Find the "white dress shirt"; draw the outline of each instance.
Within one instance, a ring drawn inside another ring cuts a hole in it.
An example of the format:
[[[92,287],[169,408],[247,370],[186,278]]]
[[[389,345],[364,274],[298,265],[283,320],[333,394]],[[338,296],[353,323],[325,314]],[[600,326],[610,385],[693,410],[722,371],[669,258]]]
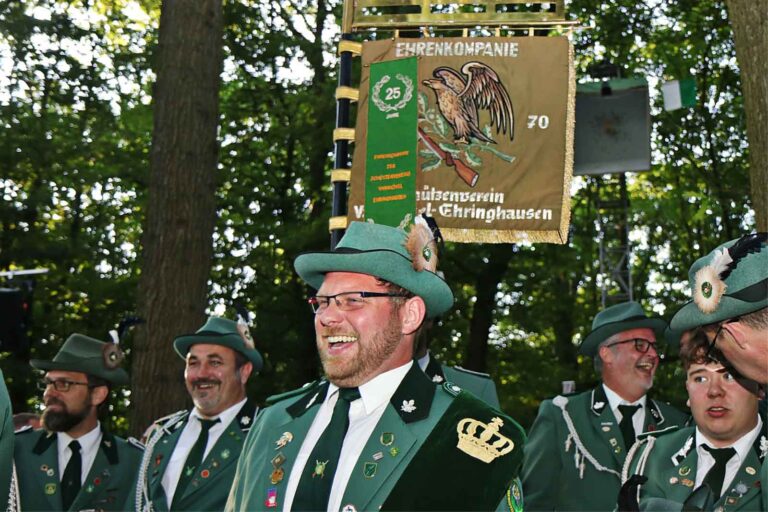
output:
[[[201,425],[199,419],[216,419],[214,418],[204,418],[198,413],[197,409],[193,409],[179,438],[162,479],[162,483],[167,499],[167,503],[171,504],[184,465],[189,454],[201,433]],[[219,438],[235,418],[247,401],[247,398],[227,409],[217,416],[220,422],[211,427],[208,433],[208,440],[203,457],[203,461]]]
[[[389,401],[414,362],[410,361],[405,365],[381,374],[358,388],[362,397],[350,403],[349,425],[340,454],[339,463],[331,489],[327,511],[332,512],[338,511],[351,474],[364,447],[384,412]],[[297,456],[296,461],[289,476],[283,510],[287,512],[291,510],[297,488],[308,459],[315,445],[330,422],[335,405],[339,395],[337,386],[331,383],[323,403],[317,413]]]
[[[625,400],[607,386],[608,385],[603,384],[604,390],[611,409],[618,422],[621,422],[623,416],[618,408],[619,405],[640,405],[641,407],[635,413],[632,418],[633,426],[636,436],[645,431],[646,406],[647,398],[645,394],[638,400],[634,402],[629,402]]]
[[[756,439],[760,433],[762,428],[762,421],[758,414],[756,427],[731,445],[737,453],[727,462],[725,474],[721,490],[721,494],[727,492],[739,469],[746,459]],[[695,484],[695,488],[698,488],[702,483],[706,475],[716,462],[710,452],[703,448],[703,445],[708,445],[712,448],[716,448],[697,427],[696,429],[695,440],[698,459]],[[720,495],[714,498],[719,499]]]
[[[96,427],[86,434],[76,439],[63,432],[57,432],[57,445],[59,469],[59,479],[61,480],[67,464],[71,458],[72,452],[69,448],[69,443],[74,440],[78,441],[81,447],[80,451],[81,455],[81,485],[84,483],[92,466],[98,451],[102,437],[102,433],[98,420]]]

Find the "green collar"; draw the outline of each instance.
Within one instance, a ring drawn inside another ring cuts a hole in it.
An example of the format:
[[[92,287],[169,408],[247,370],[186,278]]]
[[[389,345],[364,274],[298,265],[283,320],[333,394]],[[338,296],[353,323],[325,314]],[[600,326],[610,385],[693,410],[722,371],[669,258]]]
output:
[[[105,430],[103,426],[101,427],[102,437],[100,444],[100,448],[104,453],[110,465],[114,465],[119,463],[119,459],[117,447],[117,442],[113,434]],[[56,441],[57,437],[56,432],[51,432],[41,431],[41,434],[33,449],[33,454],[40,455],[50,448],[51,445]]]
[[[305,395],[288,407],[286,409],[293,419],[305,414],[312,406],[320,405],[325,399],[329,386],[329,382],[325,380],[321,380],[314,383],[303,391],[305,391]]]
[[[248,399],[239,412],[236,419],[240,429],[244,432],[248,432],[254,421],[258,409],[255,404],[251,399]]]
[[[417,361],[414,361],[410,369],[403,379],[392,397],[390,402],[405,423],[410,423],[416,421],[422,420],[428,417],[436,390],[436,384],[432,382],[420,368]]]
[[[431,353],[429,357],[429,362],[423,372],[434,382],[442,382],[446,379],[443,370],[442,365]],[[440,377],[440,380],[436,381],[433,379],[436,377]],[[416,363],[418,366],[418,361]]]

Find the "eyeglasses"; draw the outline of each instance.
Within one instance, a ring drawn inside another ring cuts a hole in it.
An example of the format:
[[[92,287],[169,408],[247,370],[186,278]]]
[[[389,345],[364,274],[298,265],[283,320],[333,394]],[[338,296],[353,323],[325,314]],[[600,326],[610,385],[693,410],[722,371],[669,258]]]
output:
[[[616,342],[606,346],[611,347],[617,345],[629,343],[634,343],[634,347],[637,352],[642,353],[647,353],[651,347],[658,355],[658,350],[655,343],[646,339],[638,338],[632,339]]]
[[[72,381],[64,379],[52,380],[45,378],[38,382],[38,387],[41,391],[45,391],[48,387],[52,385],[56,391],[63,392],[68,392],[73,385],[80,385],[89,386],[88,382],[80,382]]]
[[[350,311],[362,308],[368,302],[364,299],[382,297],[407,297],[407,294],[399,293],[388,293],[360,291],[353,291],[351,292],[343,292],[338,294],[325,296],[323,295],[316,295],[308,298],[308,302],[312,308],[313,312],[316,314],[323,312],[329,307],[331,300],[333,300],[338,309],[342,311]]]
[[[705,357],[709,360],[722,365],[727,368],[731,367],[730,363],[726,360],[720,360],[723,358],[720,358],[718,352],[715,352],[716,342],[726,324],[734,323],[740,321],[740,317],[734,317],[724,321],[719,324],[715,335],[712,339],[708,347]]]

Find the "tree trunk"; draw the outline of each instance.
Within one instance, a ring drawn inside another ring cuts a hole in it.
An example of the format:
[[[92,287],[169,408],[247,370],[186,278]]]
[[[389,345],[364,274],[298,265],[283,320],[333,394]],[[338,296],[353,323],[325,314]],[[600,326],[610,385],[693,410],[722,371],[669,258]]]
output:
[[[752,205],[755,211],[756,227],[758,231],[768,231],[768,59],[768,9],[764,0],[753,1],[743,0],[727,0],[730,22],[733,32],[737,58],[741,72],[740,76],[741,80],[749,146],[750,177]]]
[[[474,371],[487,372],[488,341],[490,329],[493,322],[493,314],[497,307],[496,296],[500,282],[503,278],[513,254],[513,246],[507,244],[491,245],[488,254],[488,263],[478,270],[477,277],[475,284],[476,300],[472,310],[469,333],[469,341],[467,349],[467,356],[464,362],[464,367]]]
[[[143,238],[143,257],[138,300],[139,315],[147,322],[137,330],[133,351],[133,371],[131,428],[134,433],[140,433],[156,418],[183,407],[188,401],[182,378],[182,360],[173,352],[172,343],[175,336],[193,332],[204,323],[212,256],[212,237],[216,213],[215,202],[217,158],[218,97],[222,64],[222,0],[198,0],[193,2],[164,1],[161,8],[159,43],[156,55],[156,82],[154,92],[154,121],[147,214]]]

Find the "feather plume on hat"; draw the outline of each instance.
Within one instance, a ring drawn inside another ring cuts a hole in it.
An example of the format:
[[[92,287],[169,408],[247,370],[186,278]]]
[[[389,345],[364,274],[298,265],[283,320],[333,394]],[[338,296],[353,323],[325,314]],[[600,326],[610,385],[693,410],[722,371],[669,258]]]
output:
[[[438,263],[438,255],[436,239],[434,234],[423,217],[417,216],[407,236],[405,243],[405,247],[411,256],[413,267],[416,271],[420,271],[427,270],[432,272],[436,272]]]
[[[119,346],[120,338],[117,330],[112,330],[108,331],[112,340],[112,343],[105,343],[102,349],[102,354],[105,368],[113,370],[119,367],[125,357],[124,353]]]
[[[236,302],[235,307],[237,314],[237,330],[244,343],[245,347],[249,349],[255,349],[255,344],[249,328],[247,320],[249,316],[248,312],[242,304]]]
[[[739,261],[751,253],[760,251],[761,244],[768,240],[768,233],[757,233],[743,236],[732,246],[716,252],[710,264],[699,269],[694,279],[693,299],[699,310],[706,314],[710,314],[716,311],[727,288],[725,281],[731,273],[738,265]]]
[[[125,316],[119,323],[117,329],[110,330],[109,333],[112,343],[106,343],[102,349],[105,367],[112,370],[118,368],[125,358],[125,354],[120,345],[121,341],[130,328],[136,325],[144,323],[142,318],[135,316]]]

